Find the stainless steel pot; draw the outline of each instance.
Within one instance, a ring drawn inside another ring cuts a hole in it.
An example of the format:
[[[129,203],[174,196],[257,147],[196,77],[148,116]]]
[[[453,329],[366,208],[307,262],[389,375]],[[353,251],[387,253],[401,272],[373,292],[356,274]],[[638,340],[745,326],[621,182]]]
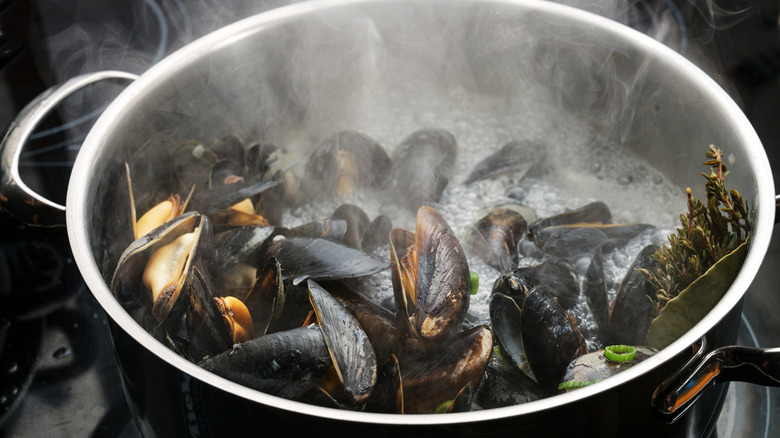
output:
[[[0,205],[35,222],[49,224],[60,222],[63,209],[73,253],[87,284],[108,315],[128,401],[144,435],[193,436],[246,432],[254,434],[276,428],[294,433],[311,431],[329,436],[394,435],[450,436],[454,434],[481,436],[648,435],[703,435],[714,426],[726,384],[705,389],[722,380],[754,380],[775,385],[777,369],[760,369],[756,376],[719,371],[740,366],[738,349],[715,350],[734,342],[744,293],[758,270],[767,248],[775,214],[773,179],[761,143],[740,109],[710,77],[668,48],[635,31],[586,12],[547,2],[496,0],[453,1],[353,0],[303,3],[271,11],[230,25],[181,49],[140,76],[109,106],[88,135],[73,170],[65,209],[33,194],[18,179],[18,161],[22,143],[49,108],[72,90],[113,73],[77,78],[34,102],[10,128],[4,141]],[[440,111],[474,111],[469,102],[489,95],[497,103],[488,111],[519,118],[534,111],[553,128],[556,120],[573,117],[591,128],[591,134],[613,139],[654,165],[680,186],[698,186],[701,149],[712,143],[726,148],[733,163],[730,181],[754,206],[756,227],[744,266],[725,296],[704,319],[678,340],[648,360],[612,378],[577,391],[518,406],[459,414],[406,416],[337,411],[269,396],[208,373],[159,344],[120,307],[106,285],[124,243],[114,238],[117,229],[127,226],[127,201],[122,181],[123,162],[144,160],[167,140],[218,137],[232,132],[243,136],[253,131],[282,143],[349,127],[376,106],[378,95],[397,105],[413,98],[422,123]],[[778,350],[750,352],[775,359]]]

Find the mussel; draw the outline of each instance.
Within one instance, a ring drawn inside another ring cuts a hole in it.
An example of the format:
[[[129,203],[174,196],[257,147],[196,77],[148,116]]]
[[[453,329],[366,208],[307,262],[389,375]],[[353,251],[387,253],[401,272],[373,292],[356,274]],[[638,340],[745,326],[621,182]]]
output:
[[[355,131],[341,131],[323,141],[313,152],[307,161],[305,171],[306,177],[305,181],[309,191],[316,193],[327,193],[342,196],[362,186],[374,188],[382,188],[390,178],[391,166],[391,159],[380,144],[366,135]]]
[[[346,224],[346,229],[342,239],[344,243],[355,248],[360,249],[370,250],[379,246],[385,243],[388,235],[392,228],[392,223],[389,217],[382,215],[377,216],[374,220],[370,220],[368,216],[363,209],[353,204],[341,204],[331,215],[331,220],[343,220]]]
[[[392,280],[398,317],[403,327],[413,336],[431,340],[447,338],[458,329],[463,321],[469,303],[470,289],[470,273],[464,252],[444,218],[433,207],[423,206],[417,210],[415,233],[399,228],[392,230],[390,234],[390,242],[392,262]]]
[[[527,141],[512,140],[507,143],[497,151],[475,165],[474,168],[464,182],[464,184],[469,184],[476,181],[489,178],[494,178],[500,175],[510,173],[515,177],[521,179],[530,171],[540,164],[544,159],[546,155],[545,149],[543,145],[532,141]]]
[[[499,276],[494,282],[493,291],[498,291],[512,297],[520,297],[528,293],[533,288],[537,286],[544,286],[546,290],[554,296],[564,309],[572,309],[578,301],[580,293],[580,286],[574,266],[569,260],[562,258],[554,258],[537,265],[518,268]]]
[[[454,336],[438,348],[430,349],[422,360],[408,371],[402,373],[404,413],[433,413],[443,404],[462,396],[461,391],[467,387],[474,388],[479,385],[488,363],[493,349],[493,336],[491,330],[485,326],[479,326]],[[464,404],[471,405],[470,399]]]
[[[452,176],[453,169],[457,154],[457,143],[455,137],[448,131],[441,129],[423,129],[413,133],[398,146],[393,163],[393,192],[397,201],[413,212],[423,205],[438,202],[441,198],[443,192]]]
[[[503,293],[500,288],[493,290],[490,303],[490,320],[502,352],[514,362],[518,368],[538,382],[544,391],[554,391],[561,379],[569,363],[577,357],[588,352],[585,341],[578,329],[573,317],[565,311],[550,293],[542,286],[537,286],[521,297],[512,297]]]
[[[186,295],[193,269],[199,256],[202,241],[209,232],[209,223],[206,217],[193,212],[179,216],[133,242],[120,257],[111,282],[111,290],[117,298],[142,326],[151,330],[166,320],[175,306],[182,308],[180,304],[182,292]]]
[[[186,198],[183,201],[178,194],[172,194],[167,199],[156,204],[150,208],[138,219],[138,215],[129,164],[125,162],[126,178],[129,193],[131,221],[134,240],[144,236],[152,230],[170,221],[183,213],[186,209],[194,190],[194,186],[191,187]]]
[[[230,349],[205,359],[199,365],[205,369],[239,384],[270,394],[292,399],[299,397],[314,386],[332,365],[332,360],[321,331],[317,325],[302,327],[266,335],[234,346]]]
[[[523,213],[512,205],[504,205],[489,210],[470,228],[466,238],[467,245],[471,247],[473,251],[483,258],[489,264],[501,272],[506,272],[516,266],[519,259],[517,244],[525,237],[527,229],[527,223]]]

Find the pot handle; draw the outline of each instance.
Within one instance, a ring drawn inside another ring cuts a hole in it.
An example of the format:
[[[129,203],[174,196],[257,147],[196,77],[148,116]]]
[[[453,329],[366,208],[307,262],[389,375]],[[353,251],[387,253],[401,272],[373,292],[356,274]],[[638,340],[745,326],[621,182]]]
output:
[[[716,384],[733,381],[739,381],[774,387],[780,386],[780,348],[766,349],[737,346],[728,346],[712,350],[694,367],[685,366],[669,379],[658,387],[653,397],[653,404],[664,419],[669,423],[675,422],[691,407],[703,392],[705,388]]]
[[[62,84],[54,86],[42,93],[29,103],[25,107],[9,125],[0,145],[0,208],[28,225],[45,226],[65,226],[65,207],[47,199],[29,188],[21,179],[19,173],[19,163],[23,147],[35,129],[56,106],[73,93],[93,83],[104,80],[124,80],[132,82],[138,78],[135,74],[118,71],[102,71],[77,76]]]

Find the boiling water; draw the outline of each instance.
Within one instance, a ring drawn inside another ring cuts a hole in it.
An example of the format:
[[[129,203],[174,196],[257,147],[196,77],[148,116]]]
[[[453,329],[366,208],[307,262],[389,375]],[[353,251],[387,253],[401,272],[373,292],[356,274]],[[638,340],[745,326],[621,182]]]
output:
[[[458,143],[458,153],[452,178],[435,208],[441,213],[461,242],[483,209],[506,203],[520,204],[531,209],[538,219],[579,207],[594,201],[604,201],[611,210],[614,222],[637,222],[655,225],[656,229],[639,236],[623,247],[604,255],[605,272],[612,296],[631,262],[643,247],[651,243],[662,244],[678,224],[678,217],[685,209],[685,194],[681,188],[670,183],[663,174],[619,144],[599,139],[591,129],[578,119],[561,111],[549,96],[531,96],[538,102],[552,102],[545,106],[537,103],[532,107],[508,106],[502,98],[467,98],[457,90],[447,93],[449,102],[441,102],[442,96],[427,95],[424,89],[414,92],[368,97],[367,110],[335,126],[327,124],[321,128],[323,139],[340,130],[358,130],[380,142],[392,158],[398,145],[411,133],[421,128],[443,128],[454,134]],[[414,213],[394,204],[386,192],[355,191],[339,201],[327,196],[285,213],[284,222],[292,226],[316,219],[327,218],[340,203],[346,202],[361,206],[371,218],[383,213],[391,218],[394,226],[414,231]],[[546,162],[537,176],[509,175],[462,185],[474,165],[500,148],[510,140],[533,140],[547,151]],[[480,280],[479,291],[471,297],[469,316],[471,323],[487,323],[490,288],[500,273],[473,254],[464,244],[470,270],[478,273]],[[373,301],[387,305],[393,291],[389,273],[385,272],[376,276],[362,292]],[[594,324],[582,296],[574,314],[587,338]],[[583,278],[590,261],[590,254],[573,259],[579,277]],[[533,251],[521,259],[518,266],[530,266],[544,261],[539,253]],[[385,245],[376,255],[389,259],[389,249]],[[429,106],[433,101],[439,102],[436,109]],[[595,340],[589,337],[589,348]]]

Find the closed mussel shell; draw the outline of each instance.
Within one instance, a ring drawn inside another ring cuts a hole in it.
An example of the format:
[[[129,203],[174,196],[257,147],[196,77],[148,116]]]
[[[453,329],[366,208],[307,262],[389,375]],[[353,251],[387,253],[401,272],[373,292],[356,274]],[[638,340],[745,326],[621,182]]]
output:
[[[555,297],[564,309],[572,309],[578,302],[580,291],[580,284],[574,267],[572,263],[566,259],[562,258],[553,258],[541,264],[529,267],[518,268],[512,272],[513,275],[523,280],[533,287],[538,286],[542,286]]]
[[[559,214],[540,219],[529,225],[529,235],[534,237],[540,229],[554,226],[567,225],[571,225],[580,223],[601,224],[606,224],[610,223],[612,218],[610,210],[604,202],[596,201],[576,209],[567,211]]]
[[[524,346],[528,361],[539,383],[544,389],[557,388],[569,363],[577,357],[588,352],[585,342],[572,317],[564,311],[551,294],[542,287],[535,287],[528,295],[522,305],[522,318],[521,329]]]
[[[457,154],[457,142],[452,133],[442,129],[423,129],[410,134],[397,148],[393,163],[393,191],[397,201],[412,211],[416,211],[420,206],[437,202],[441,199],[442,194],[452,176],[453,169]]]
[[[602,337],[607,335],[609,328],[609,307],[607,287],[607,281],[604,272],[604,266],[602,250],[600,247],[595,250],[584,281],[582,287],[588,305],[593,315]]]
[[[234,346],[233,348],[206,359],[200,363],[200,367],[239,384],[273,395],[290,399],[296,399],[311,389],[333,364],[321,331],[316,324],[266,335]]]
[[[651,225],[639,223],[626,223],[624,224],[585,224],[557,225],[539,229],[534,235],[534,243],[543,251],[556,257],[573,257],[579,254],[591,252],[600,245],[607,245],[609,241],[614,245],[624,245],[630,240],[644,232],[655,227]]]
[[[331,220],[342,220],[346,222],[346,229],[342,239],[343,243],[358,249],[362,249],[362,239],[363,235],[370,224],[370,220],[367,214],[359,207],[353,204],[341,204],[331,215]]]
[[[489,178],[494,178],[500,175],[510,173],[516,178],[521,179],[526,175],[526,173],[541,163],[546,155],[545,149],[543,145],[536,142],[525,140],[526,141],[511,140],[497,151],[478,163],[477,164],[464,182],[464,184],[469,184],[476,181]]]
[[[642,273],[640,269],[652,269],[657,262],[653,255],[659,247],[655,245],[648,245],[638,254],[620,285],[610,310],[610,339],[609,344],[644,345],[646,341],[645,338],[651,322],[656,315],[657,311],[655,304],[655,289]]]

